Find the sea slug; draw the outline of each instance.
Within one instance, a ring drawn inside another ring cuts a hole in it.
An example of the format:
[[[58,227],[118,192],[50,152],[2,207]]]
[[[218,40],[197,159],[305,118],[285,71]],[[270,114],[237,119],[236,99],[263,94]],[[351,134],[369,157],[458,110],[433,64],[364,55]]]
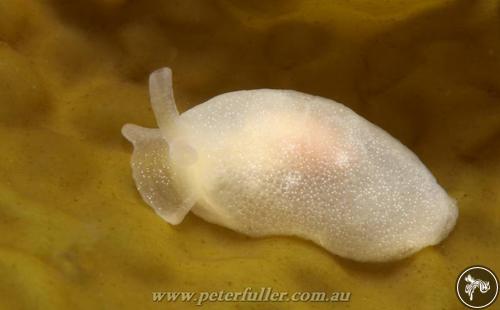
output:
[[[189,211],[212,223],[218,224],[251,236],[292,235],[311,240],[335,254],[358,261],[387,261],[404,258],[427,246],[435,245],[445,238],[454,227],[458,214],[455,200],[449,196],[415,154],[386,132],[363,118],[345,106],[332,100],[295,91],[266,89],[235,91],[219,95],[179,115],[173,97],[171,69],[163,68],[150,74],[150,98],[159,129],[151,129],[129,124],[123,126],[122,133],[134,146],[132,161],[133,176],[142,198],[166,221],[174,225],[180,223]]]

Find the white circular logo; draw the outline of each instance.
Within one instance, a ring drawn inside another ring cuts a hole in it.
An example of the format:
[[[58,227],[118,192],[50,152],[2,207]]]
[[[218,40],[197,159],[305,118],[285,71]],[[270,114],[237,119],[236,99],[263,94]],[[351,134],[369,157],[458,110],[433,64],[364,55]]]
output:
[[[498,295],[498,280],[494,272],[486,267],[482,266],[471,266],[462,272],[458,278],[456,284],[456,289],[457,295],[460,301],[469,308],[478,309],[482,309],[487,307],[494,303]]]

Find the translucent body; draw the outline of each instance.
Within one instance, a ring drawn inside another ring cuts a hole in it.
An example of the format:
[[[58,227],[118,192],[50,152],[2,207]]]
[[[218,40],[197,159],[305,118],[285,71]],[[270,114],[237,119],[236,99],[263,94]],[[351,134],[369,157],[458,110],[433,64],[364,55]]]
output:
[[[293,235],[311,240],[338,255],[360,261],[386,261],[405,257],[426,246],[437,244],[448,235],[455,223],[458,213],[455,203],[439,185],[429,171],[411,151],[384,131],[361,117],[346,107],[331,100],[294,91],[265,89],[233,92],[221,95],[178,115],[173,98],[170,69],[163,69],[152,73],[150,80],[151,99],[160,129],[147,129],[132,125],[124,126],[123,133],[135,146],[132,162],[135,181],[142,196],[168,223],[178,224],[190,210],[206,220],[252,236]]]

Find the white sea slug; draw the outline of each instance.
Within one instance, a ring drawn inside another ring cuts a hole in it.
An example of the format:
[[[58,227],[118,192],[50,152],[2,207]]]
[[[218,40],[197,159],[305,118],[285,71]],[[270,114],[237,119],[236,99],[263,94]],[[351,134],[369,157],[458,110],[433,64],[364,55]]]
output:
[[[173,225],[179,224],[190,210],[208,222],[215,223],[254,237],[273,235],[293,235],[311,240],[335,254],[358,261],[388,261],[406,257],[426,246],[437,244],[447,236],[455,224],[458,212],[454,199],[450,198],[415,154],[387,133],[343,105],[331,100],[294,91],[264,89],[237,91],[219,95],[179,115],[173,97],[171,69],[163,68],[152,73],[149,80],[151,103],[160,129],[151,129],[128,124],[123,127],[122,134],[135,145],[132,160],[133,176],[142,198],[166,221]]]

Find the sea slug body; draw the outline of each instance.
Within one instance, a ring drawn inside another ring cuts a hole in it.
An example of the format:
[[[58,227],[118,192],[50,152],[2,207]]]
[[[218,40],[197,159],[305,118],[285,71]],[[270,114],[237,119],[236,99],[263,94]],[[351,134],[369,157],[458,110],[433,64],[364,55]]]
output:
[[[171,70],[163,67],[150,75],[150,93],[152,106],[159,128],[151,129],[128,124],[122,128],[123,135],[135,145],[132,160],[133,176],[141,196],[163,219],[174,225],[180,223],[189,211],[212,223],[218,224],[251,236],[292,235],[311,240],[335,254],[358,261],[387,261],[404,258],[427,246],[434,245],[443,240],[454,227],[458,214],[456,203],[441,187],[415,154],[383,130],[363,118],[345,106],[332,100],[289,90],[260,89],[230,92],[215,97],[181,114],[177,111],[173,95]]]

